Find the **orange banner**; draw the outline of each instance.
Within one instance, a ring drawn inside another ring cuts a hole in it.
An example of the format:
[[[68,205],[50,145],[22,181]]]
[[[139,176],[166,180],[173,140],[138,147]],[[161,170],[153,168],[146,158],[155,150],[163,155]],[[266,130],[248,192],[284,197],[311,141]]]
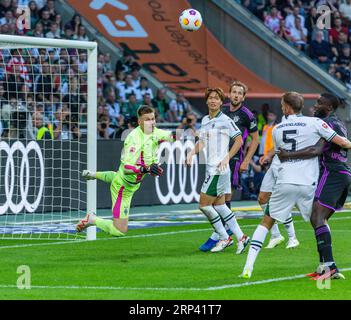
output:
[[[96,28],[104,36],[118,46],[132,51],[138,62],[158,79],[174,90],[190,92],[203,92],[206,87],[220,86],[227,92],[230,83],[234,80],[239,80],[247,84],[251,93],[281,93],[280,89],[271,85],[253,73],[235,59],[229,53],[204,26],[197,32],[187,32],[182,30],[178,23],[179,14],[185,9],[190,8],[189,2],[182,0],[120,0],[66,0],[70,5]]]

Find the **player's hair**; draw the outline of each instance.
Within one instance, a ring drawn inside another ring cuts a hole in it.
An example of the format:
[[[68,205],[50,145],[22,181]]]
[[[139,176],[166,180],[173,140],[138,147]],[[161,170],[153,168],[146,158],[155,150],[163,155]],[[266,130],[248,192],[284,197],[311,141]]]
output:
[[[289,105],[294,111],[294,112],[299,113],[301,112],[304,106],[304,99],[302,95],[296,92],[286,92],[282,97],[283,102]]]
[[[142,117],[144,114],[155,113],[155,112],[154,108],[151,107],[146,105],[142,105],[138,108],[137,112],[138,118]]]
[[[205,93],[205,100],[207,101],[209,96],[212,92],[216,92],[220,98],[223,103],[225,99],[225,95],[224,92],[221,88],[217,87],[215,88],[206,88]]]
[[[340,104],[340,101],[338,97],[331,93],[327,92],[323,93],[322,92],[321,97],[322,97],[328,101],[329,105],[331,105],[335,111],[339,106]]]
[[[248,87],[243,83],[239,81],[233,81],[230,86],[229,91],[230,93],[232,89],[235,86],[243,87],[242,88],[244,92],[244,96],[245,96],[248,90]]]

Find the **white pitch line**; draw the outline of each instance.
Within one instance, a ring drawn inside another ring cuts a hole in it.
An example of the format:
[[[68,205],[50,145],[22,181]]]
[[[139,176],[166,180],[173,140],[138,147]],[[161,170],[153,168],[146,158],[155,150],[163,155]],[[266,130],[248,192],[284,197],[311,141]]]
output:
[[[280,282],[299,279],[302,278],[306,278],[306,274],[302,274],[298,275],[290,276],[286,277],[274,278],[256,281],[224,285],[220,286],[216,286],[204,288],[187,288],[181,287],[177,288],[171,287],[169,288],[165,287],[161,288],[155,287],[124,287],[102,286],[41,286],[37,286],[33,285],[29,288],[34,289],[76,289],[80,290],[84,289],[91,290],[112,290],[119,291],[117,290],[132,291],[215,291],[236,288],[245,287],[264,284],[276,282]],[[0,288],[17,288],[17,285],[10,285],[0,284]],[[344,272],[351,271],[351,268],[345,268],[339,270]]]
[[[95,241],[105,241],[118,240],[134,238],[143,238],[159,236],[163,236],[179,234],[188,233],[200,232],[212,230],[214,229],[210,228],[206,228],[204,229],[198,229],[184,230],[168,232],[149,234],[142,234],[130,236],[121,237],[107,238],[98,239]],[[28,247],[42,246],[51,245],[70,244],[81,243],[87,243],[87,240],[83,239],[84,240],[79,240],[65,241],[59,242],[61,241],[51,243],[29,244],[18,245],[8,246],[0,246],[0,250],[3,249],[21,248]],[[351,217],[336,217],[332,220],[346,220],[351,219]],[[257,227],[257,224],[251,224],[249,225],[242,225],[243,228]],[[308,223],[303,220],[298,221],[293,222],[296,223]]]

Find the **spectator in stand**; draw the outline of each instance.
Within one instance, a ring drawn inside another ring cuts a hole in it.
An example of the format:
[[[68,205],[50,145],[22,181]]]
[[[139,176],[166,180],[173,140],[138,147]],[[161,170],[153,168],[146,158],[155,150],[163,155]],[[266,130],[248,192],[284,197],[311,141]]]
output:
[[[299,6],[295,6],[292,10],[292,12],[286,16],[285,20],[285,24],[288,29],[292,32],[293,29],[296,28],[296,19],[300,19],[300,23],[301,28],[305,28],[305,19],[300,13],[300,8]],[[307,33],[306,31],[306,35],[307,37]]]
[[[108,89],[106,99],[106,107],[108,107],[108,114],[110,118],[111,123],[111,127],[116,128],[121,120],[122,117],[120,104],[119,103],[116,97],[115,90],[113,89]]]
[[[103,62],[102,60],[103,65],[102,63],[103,71],[104,73],[108,72],[112,72],[113,71],[111,57],[110,53],[107,53],[102,55],[103,57]]]
[[[277,1],[278,0],[268,0],[268,1],[265,6],[263,15],[264,21],[267,15],[268,16],[270,14],[271,10],[272,7],[276,7],[279,12],[280,10],[280,8],[278,8]]]
[[[146,92],[143,96],[143,99],[141,103],[142,105],[146,105],[152,107],[153,107],[152,102],[152,98],[150,94]]]
[[[58,29],[60,33],[61,38],[62,37],[63,31],[63,27],[62,16],[59,14],[58,13],[55,17],[54,22],[56,22],[58,26]]]
[[[73,38],[74,40],[85,41],[89,41],[89,38],[86,33],[86,28],[82,25],[80,25],[78,30],[78,34],[74,34]]]
[[[45,126],[44,121],[43,114],[39,112],[34,112],[32,116],[33,127],[34,131],[33,133],[36,138],[36,140],[50,140],[54,138],[52,134],[47,126]]]
[[[263,20],[264,16],[264,12],[266,4],[266,0],[251,0],[251,6],[253,14],[257,16],[259,19]]]
[[[308,32],[308,34],[307,38],[308,42],[312,42],[311,41],[312,32],[317,28],[316,25],[318,19],[320,15],[317,12],[317,11],[316,7],[311,7],[306,17],[305,26]],[[325,39],[325,40],[329,41],[326,39]]]
[[[342,18],[344,18],[349,24],[351,21],[351,0],[346,0],[346,2],[342,2],[340,5],[339,10],[341,14]]]
[[[12,11],[12,5],[11,0],[1,0],[0,5],[0,16],[3,17],[5,16],[6,12],[10,10]]]
[[[198,137],[198,131],[196,131],[200,128],[197,126],[197,118],[195,114],[191,112],[189,112],[182,120],[182,121],[177,128],[177,132],[177,135],[181,134],[180,135],[179,139],[194,139],[197,135]],[[178,131],[178,130],[182,130],[180,131]]]
[[[36,25],[39,20],[39,12],[38,7],[36,1],[30,1],[29,4],[30,13],[31,21],[31,28],[33,29]]]
[[[291,32],[292,42],[295,47],[299,50],[304,51],[306,45],[307,37],[307,29],[301,25],[301,19],[298,17],[295,18],[295,23],[294,27],[290,30]]]
[[[140,82],[140,87],[139,85],[136,89],[136,96],[137,100],[142,100],[145,93],[148,93],[150,96],[152,100],[153,98],[153,93],[151,89],[148,85],[148,81],[146,77],[141,77]]]
[[[51,22],[50,26],[50,30],[47,34],[46,32],[45,36],[47,38],[60,39],[61,37],[61,33],[56,22]]]
[[[346,34],[348,38],[348,30],[346,27],[342,26],[342,22],[341,18],[335,18],[334,21],[334,25],[329,31],[329,42],[332,44],[336,43],[338,40],[338,39],[340,32],[342,32]]]
[[[50,31],[50,27],[52,20],[50,18],[50,12],[46,9],[44,8],[40,15],[41,19],[39,21],[43,26],[43,33],[45,34],[49,32]]]
[[[274,148],[273,137],[272,132],[277,123],[277,116],[274,112],[270,111],[268,111],[267,116],[267,122],[264,126],[262,131],[262,135],[258,151],[259,156],[266,155]]]
[[[290,31],[285,25],[285,20],[281,19],[279,23],[279,29],[277,31],[277,35],[278,35],[283,39],[289,42],[292,42],[291,32]]]
[[[115,130],[114,129],[110,127],[110,118],[104,107],[105,106],[99,106],[97,127],[98,131],[98,139],[110,139],[110,137],[114,135]]]
[[[78,65],[78,69],[80,73],[86,73],[88,68],[87,55],[87,54],[85,50],[82,50],[79,54]]]
[[[3,26],[1,25],[16,23],[16,19],[13,14],[12,10],[8,10],[8,12],[7,10],[4,17],[0,19],[0,25]]]
[[[125,84],[125,73],[122,71],[118,71],[116,74],[116,86],[120,93],[123,90],[121,89]]]
[[[335,62],[340,54],[342,53],[342,49],[343,45],[347,43],[347,34],[343,32],[340,32],[339,35],[337,42],[335,43],[331,46],[331,50],[333,55],[333,61]]]
[[[119,71],[123,71],[125,73],[129,73],[135,68],[139,68],[140,70],[140,65],[136,62],[134,57],[132,53],[131,53],[127,50],[126,49],[123,53],[123,57],[119,60],[117,61],[115,70],[116,74],[116,76]]]
[[[131,92],[133,93],[128,94],[127,97],[128,101],[123,104],[122,110],[123,114],[125,117],[127,122],[133,117],[137,116],[137,111],[140,105],[137,101],[135,93]]]
[[[46,4],[47,0],[35,0],[36,3],[38,7],[38,10],[41,10]]]
[[[178,122],[182,121],[183,118],[187,116],[188,113],[192,112],[192,110],[191,106],[182,93],[177,93],[176,98],[169,103],[169,110],[167,113],[166,120],[169,122]]]
[[[159,122],[164,122],[166,117],[166,115],[169,109],[169,105],[166,99],[166,93],[165,89],[158,89],[157,92],[156,96],[152,101],[155,110],[156,116],[156,121]]]
[[[278,32],[280,28],[280,20],[282,19],[280,15],[280,13],[277,8],[278,7],[272,7],[270,8],[270,12],[265,18],[264,23],[269,29],[275,33],[279,33]]]
[[[332,54],[331,49],[329,43],[325,40],[324,39],[324,35],[322,31],[317,31],[316,33],[315,40],[312,41],[310,47],[310,55],[313,60],[321,67],[327,71],[331,62]]]
[[[55,0],[47,0],[47,2],[43,9],[40,11],[47,10],[49,11],[50,19],[50,20],[55,21],[55,16],[56,18],[57,13],[55,9]]]
[[[80,25],[82,25],[82,20],[80,15],[78,14],[74,14],[74,15],[70,21],[65,25],[65,27],[68,26],[73,30],[73,34],[79,35],[78,34]]]
[[[64,27],[64,34],[62,35],[62,39],[73,40],[73,36],[74,34],[73,30],[71,26],[68,25]]]
[[[125,102],[128,100],[127,96],[132,93],[136,94],[136,90],[137,91],[133,84],[133,79],[131,74],[127,74],[125,79],[125,83],[123,87],[122,85],[120,88],[120,97],[121,97],[123,102]]]
[[[139,70],[141,69],[138,67],[133,67],[131,71],[132,81],[134,87],[137,88],[140,86],[140,78],[141,78]]]
[[[29,31],[27,34],[28,36],[39,37],[43,38],[44,36],[43,30],[44,32],[43,24],[40,22],[38,22],[35,26],[34,30]]]
[[[346,83],[349,83],[351,79],[350,70],[351,57],[350,50],[350,45],[347,43],[343,45],[341,53],[337,59],[336,64],[336,72],[339,72],[341,76],[341,80]]]

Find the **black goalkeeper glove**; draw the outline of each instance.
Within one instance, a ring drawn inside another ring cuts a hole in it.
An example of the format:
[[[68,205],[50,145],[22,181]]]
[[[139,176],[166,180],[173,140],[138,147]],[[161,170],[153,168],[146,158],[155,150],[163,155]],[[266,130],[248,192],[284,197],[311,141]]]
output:
[[[140,171],[142,174],[146,174],[150,172],[149,168],[142,166],[141,168],[140,166]]]
[[[161,176],[163,174],[163,170],[158,164],[154,163],[149,167],[149,170],[151,174],[151,175],[156,176]]]

